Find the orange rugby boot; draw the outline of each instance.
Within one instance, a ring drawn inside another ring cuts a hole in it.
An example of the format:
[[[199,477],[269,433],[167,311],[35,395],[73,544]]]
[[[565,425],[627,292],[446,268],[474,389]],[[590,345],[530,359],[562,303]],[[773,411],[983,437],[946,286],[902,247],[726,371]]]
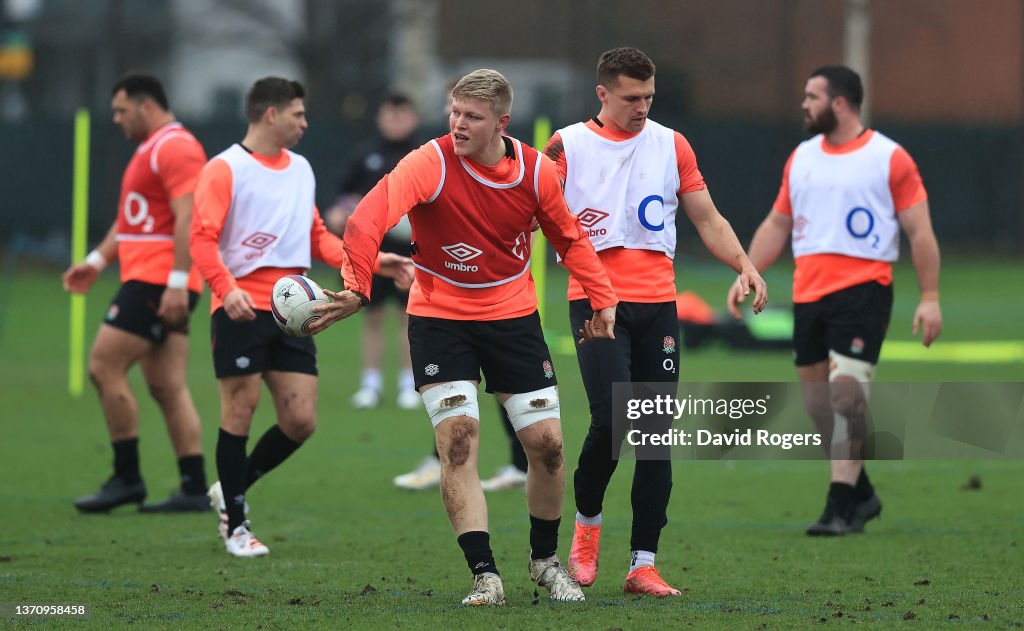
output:
[[[676,596],[681,595],[680,591],[669,586],[661,577],[657,569],[653,566],[641,566],[627,575],[624,587],[624,592],[630,594],[645,594],[660,597]]]
[[[580,586],[589,586],[593,584],[596,578],[598,563],[599,542],[601,526],[585,526],[575,521],[574,534],[568,561],[569,572],[576,580]]]

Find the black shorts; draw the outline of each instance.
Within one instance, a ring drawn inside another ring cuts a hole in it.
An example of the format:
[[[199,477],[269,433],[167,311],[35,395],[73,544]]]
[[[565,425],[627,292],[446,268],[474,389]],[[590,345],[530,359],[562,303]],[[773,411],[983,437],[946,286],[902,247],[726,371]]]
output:
[[[215,311],[211,319],[211,341],[216,378],[254,374],[270,370],[317,375],[316,347],[311,337],[294,337],[286,334],[277,326],[270,311],[256,310],[256,319],[252,321],[236,322],[231,320],[222,307]]]
[[[157,316],[160,302],[165,286],[130,279],[124,283],[112,301],[104,318],[105,323],[158,344],[164,341],[169,332],[188,334],[188,322],[176,328],[166,328]],[[199,293],[189,291],[189,312],[193,311],[199,299]]]
[[[394,279],[374,274],[372,281],[371,294],[372,300],[365,310],[372,310],[382,308],[390,299],[404,309],[408,301],[408,290],[401,290],[394,284]],[[407,257],[411,255],[411,244],[406,240],[395,239],[385,235],[380,248],[382,252],[399,254]]]
[[[486,321],[463,321],[410,315],[408,331],[413,372],[417,389],[428,384],[465,380],[480,381],[482,371],[486,382],[486,391],[492,393],[518,394],[531,392],[557,384],[550,354],[543,336],[538,312],[526,316],[504,320]]]
[[[891,316],[893,300],[893,288],[876,282],[868,282],[831,293],[812,303],[794,303],[794,358],[797,366],[805,366],[818,363],[827,359],[830,351],[876,365]]]

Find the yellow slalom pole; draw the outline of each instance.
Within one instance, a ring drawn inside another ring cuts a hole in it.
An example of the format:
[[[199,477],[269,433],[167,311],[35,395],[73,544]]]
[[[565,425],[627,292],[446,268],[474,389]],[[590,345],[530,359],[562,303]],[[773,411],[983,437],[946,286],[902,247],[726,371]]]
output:
[[[531,259],[532,275],[534,280],[537,293],[539,313],[543,330],[547,330],[545,317],[546,289],[547,241],[542,232],[538,230],[534,234]],[[533,144],[538,151],[542,151],[551,136],[551,120],[543,115],[535,119]]]
[[[74,129],[73,188],[72,215],[71,262],[81,261],[86,255],[88,232],[88,195],[90,132],[90,115],[88,109],[82,107],[76,111]],[[85,295],[72,293],[70,299],[70,317],[68,389],[70,395],[76,398],[82,395],[84,376],[86,299]]]

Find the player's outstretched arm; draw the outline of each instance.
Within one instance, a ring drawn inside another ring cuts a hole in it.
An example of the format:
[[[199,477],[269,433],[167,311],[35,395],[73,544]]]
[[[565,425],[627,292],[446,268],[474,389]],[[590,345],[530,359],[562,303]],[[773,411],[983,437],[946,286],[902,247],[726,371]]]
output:
[[[778,258],[790,235],[792,228],[792,220],[791,216],[772,210],[758,228],[751,243],[748,256],[751,263],[758,272],[763,272]],[[742,273],[731,286],[727,296],[727,307],[730,314],[737,319],[741,318],[740,306],[749,294],[751,288],[749,278],[745,279]],[[755,313],[759,312],[757,305],[757,296],[755,292]],[[763,309],[764,302],[760,305]]]
[[[578,331],[580,338],[578,342],[581,345],[597,339],[615,339],[614,331],[616,312],[616,306],[611,306],[594,312],[594,316],[589,320],[585,320],[583,327]]]
[[[911,247],[913,264],[917,273],[921,297],[913,318],[912,333],[916,335],[921,332],[922,344],[928,348],[941,334],[943,324],[939,300],[940,251],[931,223],[928,202],[925,200],[898,213],[897,217],[903,230],[906,234]]]
[[[97,279],[100,272],[112,261],[117,259],[116,230],[116,220],[102,241],[84,260],[72,265],[62,274],[62,285],[65,290],[73,293],[86,294]]]
[[[323,289],[324,293],[331,298],[332,302],[313,308],[313,312],[322,316],[307,326],[311,334],[316,335],[329,327],[335,322],[347,318],[356,313],[362,308],[365,298],[354,291],[346,290],[339,292]]]

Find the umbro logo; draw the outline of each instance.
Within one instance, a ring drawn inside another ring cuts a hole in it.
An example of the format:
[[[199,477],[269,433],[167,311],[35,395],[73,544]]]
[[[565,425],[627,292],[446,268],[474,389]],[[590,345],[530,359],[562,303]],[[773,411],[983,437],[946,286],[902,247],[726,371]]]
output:
[[[463,242],[451,245],[441,247],[447,254],[460,263],[464,263],[477,257],[482,254],[482,250],[469,245]]]
[[[594,228],[594,226],[602,221],[609,216],[609,213],[590,208],[587,208],[577,216],[581,225],[587,229],[587,233],[590,238],[607,235],[606,228]]]
[[[269,252],[265,249],[279,238],[275,235],[261,232],[255,232],[244,239],[241,243],[242,245],[253,250],[253,251],[246,253],[244,257],[247,261],[260,258]]]
[[[244,246],[260,250],[264,249],[273,242],[277,240],[277,236],[261,232],[257,232],[250,235],[243,240],[241,244]]]
[[[444,262],[446,268],[458,271],[467,272],[479,272],[479,267],[475,265],[469,265],[465,263],[481,255],[483,251],[463,242],[451,245],[443,246],[442,250],[457,262],[447,261]]]
[[[591,228],[609,216],[609,213],[590,208],[587,208],[577,216],[582,226],[587,228]]]

